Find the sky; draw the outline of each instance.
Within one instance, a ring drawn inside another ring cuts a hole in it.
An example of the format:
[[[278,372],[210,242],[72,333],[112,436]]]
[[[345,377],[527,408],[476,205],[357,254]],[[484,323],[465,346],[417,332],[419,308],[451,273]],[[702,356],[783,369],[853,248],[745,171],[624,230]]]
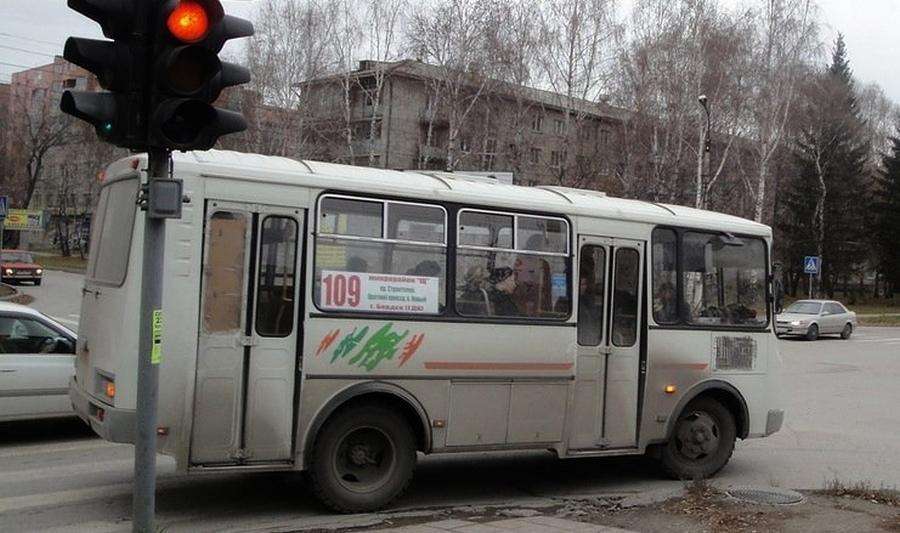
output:
[[[839,31],[844,34],[853,71],[856,77],[864,83],[877,82],[894,102],[900,104],[900,0],[818,0],[824,22],[823,37],[829,47]],[[12,72],[52,62],[54,54],[61,54],[64,41],[70,35],[98,38],[102,37],[98,26],[92,21],[67,8],[65,0],[0,0],[0,82],[7,82]],[[227,13],[248,18],[252,17],[254,0],[222,0]],[[229,42],[224,52],[234,55],[240,50],[238,42]],[[724,6],[736,5],[736,0],[722,0]]]

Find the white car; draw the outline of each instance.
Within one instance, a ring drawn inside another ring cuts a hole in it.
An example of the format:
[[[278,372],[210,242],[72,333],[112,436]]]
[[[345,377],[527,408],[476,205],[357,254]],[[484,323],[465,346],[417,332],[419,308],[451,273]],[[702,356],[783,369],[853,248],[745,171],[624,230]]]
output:
[[[0,422],[15,420],[56,417],[74,415],[68,395],[68,382],[74,371],[75,333],[51,318],[29,307],[0,301]]]
[[[848,310],[840,302],[828,300],[798,300],[786,308],[783,313],[776,316],[776,335],[796,335],[803,336],[808,340],[816,340],[821,334],[839,334],[844,339],[848,339],[858,325],[856,313]]]

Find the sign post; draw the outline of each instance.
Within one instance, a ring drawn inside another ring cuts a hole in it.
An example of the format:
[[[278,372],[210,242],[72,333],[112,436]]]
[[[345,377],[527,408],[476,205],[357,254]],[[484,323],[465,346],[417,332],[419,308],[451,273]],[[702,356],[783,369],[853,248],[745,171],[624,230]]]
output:
[[[813,291],[812,287],[814,275],[819,276],[821,269],[821,257],[817,256],[805,256],[803,262],[804,273],[809,274],[809,298],[812,299],[813,295]]]
[[[4,249],[3,248],[5,224],[5,221],[8,211],[9,196],[0,196],[0,250]]]

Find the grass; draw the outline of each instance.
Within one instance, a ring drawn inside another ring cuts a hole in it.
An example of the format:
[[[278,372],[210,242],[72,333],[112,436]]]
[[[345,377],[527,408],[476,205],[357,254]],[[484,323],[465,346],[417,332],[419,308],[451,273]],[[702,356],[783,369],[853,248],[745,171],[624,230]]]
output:
[[[900,327],[900,315],[879,315],[881,316],[862,317],[858,318],[859,324],[862,326],[871,326],[894,327]]]
[[[846,497],[866,500],[871,502],[893,506],[900,506],[900,493],[897,489],[883,487],[875,488],[868,481],[864,481],[848,484],[836,478],[825,483],[825,488],[818,492],[827,495],[841,497]]]
[[[57,270],[66,270],[82,272],[86,271],[87,259],[82,259],[77,255],[67,257],[55,255],[35,256],[35,261],[46,269]]]

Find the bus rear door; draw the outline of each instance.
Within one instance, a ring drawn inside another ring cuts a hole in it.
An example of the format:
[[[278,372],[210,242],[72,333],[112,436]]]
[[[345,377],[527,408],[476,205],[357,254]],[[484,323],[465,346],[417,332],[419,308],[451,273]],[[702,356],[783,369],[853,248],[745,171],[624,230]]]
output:
[[[201,288],[201,307],[190,460],[192,465],[241,464],[291,461],[296,382],[300,371],[298,349],[301,334],[297,318],[300,312],[300,255],[303,231],[303,210],[213,201],[208,201],[205,228],[203,276]]]

